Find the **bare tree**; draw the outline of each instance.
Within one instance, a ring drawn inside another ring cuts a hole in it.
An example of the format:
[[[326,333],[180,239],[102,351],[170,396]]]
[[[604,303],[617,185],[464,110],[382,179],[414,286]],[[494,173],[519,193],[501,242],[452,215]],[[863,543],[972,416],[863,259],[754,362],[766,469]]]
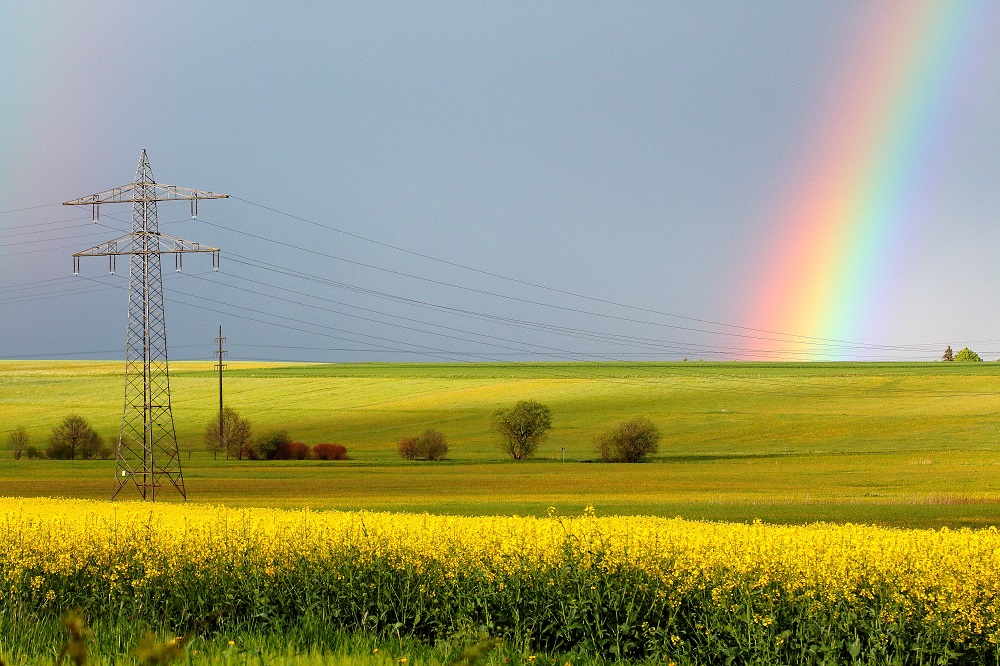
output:
[[[78,415],[71,415],[66,417],[60,425],[53,429],[49,446],[46,452],[51,459],[65,459],[72,460],[78,457],[89,459],[95,456],[103,443],[103,439],[90,425],[85,418]]]
[[[26,430],[23,426],[19,426],[10,432],[8,437],[9,443],[9,447],[15,460],[19,460],[30,442],[30,438]]]
[[[226,451],[227,457],[236,457],[241,459],[250,452],[250,447],[252,439],[252,430],[250,422],[232,408],[226,406],[222,413],[223,436],[220,440],[219,427],[219,417],[217,413],[206,427],[204,443],[206,450],[212,453],[215,459],[221,451]]]

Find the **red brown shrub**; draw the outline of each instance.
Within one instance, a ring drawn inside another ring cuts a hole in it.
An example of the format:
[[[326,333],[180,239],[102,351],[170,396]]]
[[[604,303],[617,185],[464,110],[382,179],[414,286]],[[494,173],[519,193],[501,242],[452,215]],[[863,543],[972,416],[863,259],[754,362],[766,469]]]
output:
[[[419,449],[420,439],[419,437],[405,437],[400,440],[398,447],[399,453],[402,458],[409,460],[415,460],[421,457]]]
[[[320,443],[312,447],[311,458],[318,460],[348,460],[346,447],[340,444],[324,443]]]
[[[304,443],[295,441],[283,442],[278,446],[274,455],[274,459],[279,460],[303,460],[309,458],[311,450],[309,446]]]

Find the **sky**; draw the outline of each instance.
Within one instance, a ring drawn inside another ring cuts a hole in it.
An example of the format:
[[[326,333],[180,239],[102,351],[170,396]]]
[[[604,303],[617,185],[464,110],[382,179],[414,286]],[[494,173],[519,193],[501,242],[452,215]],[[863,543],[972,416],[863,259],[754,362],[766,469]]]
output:
[[[83,258],[81,276],[73,276],[71,254],[128,232],[129,207],[104,205],[97,224],[88,210],[59,203],[132,182],[141,149],[146,149],[157,182],[230,194],[230,199],[202,202],[195,220],[185,204],[160,204],[160,231],[222,249],[218,273],[206,256],[189,255],[180,274],[164,260],[167,331],[171,359],[210,359],[221,324],[231,359],[296,361],[729,360],[936,360],[948,345],[1000,359],[1000,308],[995,308],[1000,224],[1000,4],[983,0],[814,2],[286,3],[180,2],[6,3],[0,10],[0,358],[124,358],[127,272],[110,275],[104,258]]]

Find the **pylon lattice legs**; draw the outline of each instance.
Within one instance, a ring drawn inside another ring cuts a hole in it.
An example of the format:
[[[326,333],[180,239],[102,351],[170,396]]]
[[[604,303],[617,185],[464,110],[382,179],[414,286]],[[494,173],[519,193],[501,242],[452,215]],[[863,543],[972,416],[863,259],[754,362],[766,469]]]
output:
[[[126,337],[126,375],[124,408],[119,442],[116,455],[116,476],[120,485],[115,495],[130,482],[136,486],[143,499],[155,500],[157,493],[165,478],[186,498],[170,398],[165,316],[162,283],[161,258],[154,235],[159,234],[155,200],[142,200],[133,203],[133,210],[129,282],[129,300]],[[137,171],[134,188],[140,199],[155,199],[154,182],[144,153]]]

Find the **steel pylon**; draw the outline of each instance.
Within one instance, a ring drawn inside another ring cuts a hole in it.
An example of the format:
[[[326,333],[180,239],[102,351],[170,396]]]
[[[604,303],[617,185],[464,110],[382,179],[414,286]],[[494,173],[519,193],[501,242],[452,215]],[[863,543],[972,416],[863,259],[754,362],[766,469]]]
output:
[[[129,255],[129,294],[126,334],[124,406],[119,440],[116,451],[116,478],[118,485],[112,499],[127,485],[133,484],[143,499],[155,500],[160,487],[166,480],[187,499],[170,400],[168,360],[161,264],[162,254],[174,254],[176,270],[181,270],[183,253],[212,253],[214,268],[218,269],[219,249],[162,234],[158,230],[156,201],[190,200],[192,217],[197,216],[197,200],[224,198],[228,195],[158,184],[154,180],[146,152],[142,149],[134,182],[95,194],[64,202],[64,205],[92,205],[94,220],[99,219],[99,206],[103,204],[132,203],[131,233],[73,254],[74,274],[79,274],[80,258],[87,256],[108,256],[111,274],[115,272],[115,257]]]

